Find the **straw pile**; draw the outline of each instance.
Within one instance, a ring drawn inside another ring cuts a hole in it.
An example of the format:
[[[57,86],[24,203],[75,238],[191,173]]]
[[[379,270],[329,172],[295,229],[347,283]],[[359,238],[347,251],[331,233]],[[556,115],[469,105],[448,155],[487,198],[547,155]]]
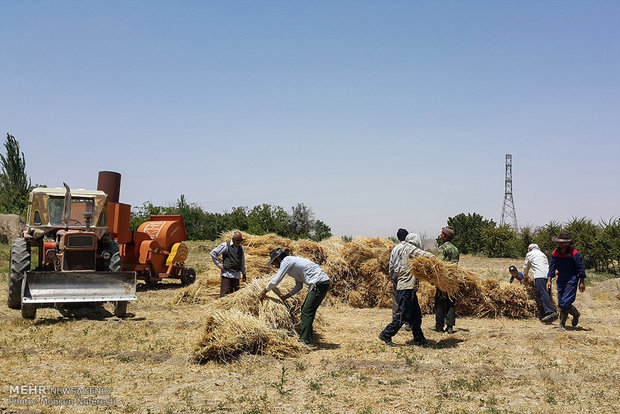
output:
[[[343,243],[340,238],[330,238],[319,243],[308,240],[292,240],[272,234],[257,236],[242,231],[246,256],[246,265],[248,281],[274,273],[275,269],[267,264],[270,252],[277,247],[290,250],[290,254],[306,258],[320,265],[330,277],[332,284],[328,296],[333,296],[355,307],[372,307],[376,306],[387,307],[391,306],[391,298],[390,294],[391,284],[387,275],[390,253],[395,244],[388,239],[359,237],[351,242]],[[217,298],[216,292],[220,282],[220,271],[212,264],[204,275],[201,274],[195,283],[179,291],[171,303],[207,303]],[[231,240],[233,231],[221,235],[223,240]]]
[[[442,261],[434,257],[417,257],[410,260],[411,271],[419,280],[427,282],[453,296],[459,289],[459,280],[467,273],[472,273],[457,267],[458,266],[452,263]]]
[[[299,322],[299,314],[302,298],[298,295],[291,298],[285,304],[275,293],[270,292],[265,300],[259,301],[258,296],[269,280],[267,277],[254,280],[242,289],[219,300],[213,302],[207,313],[207,317],[203,336],[193,349],[193,359],[197,362],[203,362],[211,360],[222,362],[230,361],[245,353],[265,355],[281,358],[300,354],[306,348],[298,342],[295,329]],[[314,326],[321,325],[321,320],[317,317]]]
[[[389,260],[391,251],[394,246],[393,242],[387,239],[358,237],[351,242],[345,243],[340,242],[335,239],[330,239],[320,244],[326,246],[325,250],[327,254],[326,263],[323,267],[326,272],[332,279],[333,284],[330,293],[352,306],[360,308],[369,307],[391,307],[391,293],[392,285],[388,275]]]
[[[417,277],[428,282],[453,295],[456,299],[456,313],[461,316],[526,318],[536,316],[538,309],[536,290],[532,285],[513,285],[500,282],[494,279],[482,279],[476,274],[446,262],[441,267],[441,262],[433,258],[417,258],[412,260],[412,266]],[[428,284],[420,284],[419,296],[422,313],[433,313],[435,309],[434,304],[435,289],[430,288]]]
[[[273,234],[258,236],[243,232],[246,265],[248,282],[256,278],[261,278],[266,274],[273,273],[275,269],[267,264],[270,252],[277,247],[290,250],[290,254],[306,258],[320,265],[324,263],[327,254],[318,243],[307,240],[300,240],[296,241]],[[220,283],[220,271],[211,261],[210,256],[208,260],[209,264],[206,273],[199,276],[194,284],[190,285],[179,291],[173,300],[172,304],[188,303],[197,304],[205,303],[218,298],[217,287]],[[222,240],[228,241],[232,239],[233,231],[222,234]],[[204,254],[208,256],[210,252],[205,250]]]
[[[249,281],[273,273],[275,269],[267,265],[270,251],[278,247],[290,249],[291,254],[307,258],[320,265],[332,280],[332,286],[326,298],[327,302],[334,299],[358,308],[373,307],[392,307],[391,292],[392,284],[388,276],[388,269],[390,253],[395,244],[388,239],[359,237],[350,242],[344,242],[339,238],[331,238],[318,243],[307,240],[292,240],[271,234],[258,237],[244,232],[247,275]],[[517,318],[532,317],[537,314],[537,296],[534,288],[526,285],[515,285],[501,284],[493,279],[482,279],[474,273],[435,258],[417,258],[412,260],[412,271],[422,281],[418,293],[419,302],[423,313],[434,313],[435,286],[457,297],[456,310],[460,316],[493,317],[503,316]],[[212,265],[205,275],[201,274],[197,281],[179,292],[173,303],[205,303],[216,301],[219,282],[219,269]],[[222,240],[231,240],[232,231],[222,235]],[[297,296],[303,298],[304,294],[300,292]]]

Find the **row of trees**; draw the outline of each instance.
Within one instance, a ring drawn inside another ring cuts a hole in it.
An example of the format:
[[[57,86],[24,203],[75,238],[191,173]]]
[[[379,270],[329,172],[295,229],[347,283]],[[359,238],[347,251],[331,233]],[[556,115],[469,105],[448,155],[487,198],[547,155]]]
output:
[[[321,220],[315,220],[311,209],[301,203],[293,207],[290,215],[282,207],[265,204],[261,204],[250,209],[246,207],[234,207],[231,212],[219,213],[206,212],[196,204],[187,204],[184,195],[181,195],[175,206],[170,207],[154,206],[150,201],[132,210],[131,225],[132,229],[137,229],[141,223],[148,220],[151,215],[170,214],[182,214],[185,223],[188,240],[214,240],[219,237],[221,233],[229,230],[237,229],[258,235],[274,233],[287,238],[296,239],[306,238],[318,241],[331,236],[331,228]]]
[[[499,226],[492,220],[487,220],[478,214],[461,214],[448,218],[448,225],[454,228],[456,235],[453,242],[462,253],[481,254],[491,257],[524,257],[529,244],[536,243],[549,256],[558,245],[551,240],[562,231],[569,232],[573,241],[573,247],[580,251],[584,257],[584,261],[587,268],[592,268],[599,272],[619,273],[620,253],[620,219],[611,219],[607,222],[603,221],[597,224],[586,218],[574,218],[568,222],[562,223],[553,221],[543,226],[534,227],[530,226],[524,227],[516,231],[507,226]]]

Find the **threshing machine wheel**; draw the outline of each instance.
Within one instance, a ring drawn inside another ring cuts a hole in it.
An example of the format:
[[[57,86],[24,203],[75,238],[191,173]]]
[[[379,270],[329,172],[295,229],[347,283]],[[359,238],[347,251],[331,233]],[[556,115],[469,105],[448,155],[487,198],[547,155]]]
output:
[[[22,283],[25,273],[30,270],[31,262],[31,247],[24,238],[14,239],[11,245],[10,256],[9,280],[8,285],[8,307],[12,309],[20,309],[21,303],[21,295]]]
[[[194,283],[196,280],[196,273],[194,269],[188,266],[185,270],[185,274],[183,278],[181,280],[182,286],[187,286]]]

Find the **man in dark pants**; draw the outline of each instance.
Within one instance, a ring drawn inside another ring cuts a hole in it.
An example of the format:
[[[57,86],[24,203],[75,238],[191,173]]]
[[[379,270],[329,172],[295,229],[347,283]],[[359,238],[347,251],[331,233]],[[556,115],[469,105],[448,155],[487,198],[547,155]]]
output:
[[[401,252],[406,245],[405,238],[409,234],[406,229],[400,228],[397,232],[397,238],[400,242],[392,249],[389,264],[389,276],[392,281],[392,314],[394,319],[399,313],[399,301],[397,293],[397,277],[394,276],[395,269],[399,266],[401,258]],[[408,321],[405,321],[404,329],[410,332],[411,328]]]
[[[262,301],[265,298],[267,293],[278,285],[287,273],[296,280],[296,284],[291,291],[281,297],[282,301],[287,299],[301,290],[304,284],[309,286],[308,293],[302,306],[300,324],[299,341],[308,346],[315,346],[312,327],[316,312],[327,292],[330,286],[330,279],[318,265],[305,258],[288,255],[288,250],[284,250],[277,248],[270,253],[270,261],[267,263],[278,268],[278,272],[270,282],[260,294],[258,299]]]
[[[400,253],[400,257],[396,266],[393,270],[393,276],[396,280],[399,309],[398,313],[394,315],[392,320],[379,335],[379,339],[391,346],[396,346],[392,341],[392,337],[396,335],[405,322],[408,322],[411,328],[415,345],[424,345],[427,341],[421,329],[422,320],[422,316],[417,296],[419,281],[411,272],[410,259],[417,257],[435,257],[431,254],[421,249],[421,239],[416,233],[409,233],[406,238],[406,242],[405,246]]]
[[[244,283],[246,280],[245,255],[243,245],[242,247],[243,237],[241,232],[235,230],[231,241],[222,243],[211,251],[210,255],[215,265],[220,269],[221,273],[220,298],[239,289],[239,281],[242,275]],[[220,254],[223,259],[221,263],[219,259]]]
[[[572,317],[572,327],[577,326],[579,320],[580,314],[573,303],[576,298],[577,288],[581,292],[585,292],[585,281],[586,275],[582,257],[580,253],[570,245],[572,241],[568,233],[561,232],[557,237],[551,239],[558,244],[558,248],[552,252],[551,261],[549,268],[547,287],[549,291],[551,287],[551,283],[557,272],[558,307],[560,308],[560,322],[558,328],[564,330],[569,313]]]
[[[547,276],[549,269],[549,263],[546,255],[542,252],[537,244],[533,243],[528,246],[528,252],[526,255],[523,267],[523,272],[524,276],[527,276],[530,269],[532,270],[532,274],[537,292],[538,297],[542,305],[544,314],[542,315],[541,320],[544,323],[550,323],[556,319],[557,319],[558,315],[553,306],[550,295],[550,285],[548,289]]]
[[[436,288],[435,304],[436,310],[436,317],[435,330],[443,333],[444,321],[447,327],[446,332],[450,334],[454,333],[453,328],[455,324],[455,298],[450,296],[448,293]],[[442,229],[440,236],[441,240],[444,242],[439,248],[438,258],[444,261],[450,262],[458,264],[460,256],[457,247],[451,241],[455,235],[454,231],[450,226]]]

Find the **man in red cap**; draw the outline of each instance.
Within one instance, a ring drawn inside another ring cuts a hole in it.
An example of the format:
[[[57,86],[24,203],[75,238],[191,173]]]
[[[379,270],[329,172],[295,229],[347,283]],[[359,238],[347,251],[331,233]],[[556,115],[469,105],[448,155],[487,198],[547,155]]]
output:
[[[569,313],[572,317],[572,327],[577,326],[579,320],[580,314],[573,304],[576,297],[577,289],[581,292],[585,292],[585,281],[586,275],[582,255],[570,245],[572,241],[568,233],[562,232],[557,237],[553,237],[552,241],[558,243],[558,248],[553,251],[548,273],[547,289],[551,289],[551,283],[557,272],[558,307],[560,308],[560,329],[564,329]]]

